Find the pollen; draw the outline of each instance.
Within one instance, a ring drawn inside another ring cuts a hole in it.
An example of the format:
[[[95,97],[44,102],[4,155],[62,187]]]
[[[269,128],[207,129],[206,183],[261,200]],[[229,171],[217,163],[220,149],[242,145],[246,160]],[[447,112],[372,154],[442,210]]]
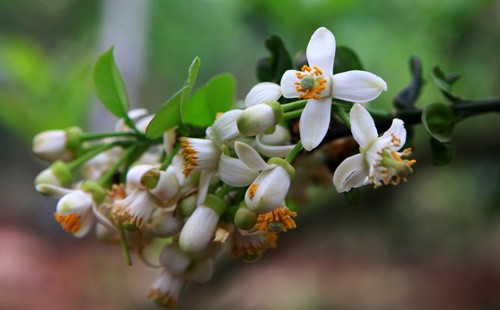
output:
[[[326,87],[327,80],[323,76],[322,72],[316,65],[312,68],[306,65],[304,65],[301,70],[301,72],[296,72],[296,75],[299,81],[295,82],[295,89],[299,92],[298,99],[319,99],[322,92]]]
[[[251,199],[253,199],[257,190],[259,185],[257,183],[257,185],[253,183],[252,183],[249,188],[248,191],[250,200]]]
[[[188,139],[184,137],[182,137],[179,139],[181,143],[181,153],[184,159],[184,168],[183,173],[185,177],[188,177],[192,170],[196,168],[198,165],[198,160],[197,153],[193,147],[190,144]]]
[[[178,309],[177,302],[177,301],[174,297],[167,293],[163,293],[156,289],[149,289],[147,296],[147,297],[152,299],[156,302],[155,303],[163,307],[169,307],[173,309]]]
[[[74,234],[80,229],[81,225],[81,218],[78,214],[60,215],[59,215],[56,211],[54,215],[57,222],[59,222],[64,230]]]
[[[274,210],[267,213],[261,214],[258,217],[255,226],[258,230],[277,233],[280,232],[285,232],[289,229],[296,228],[296,224],[292,217],[296,217],[297,213],[289,210],[287,207],[283,208],[279,207]]]

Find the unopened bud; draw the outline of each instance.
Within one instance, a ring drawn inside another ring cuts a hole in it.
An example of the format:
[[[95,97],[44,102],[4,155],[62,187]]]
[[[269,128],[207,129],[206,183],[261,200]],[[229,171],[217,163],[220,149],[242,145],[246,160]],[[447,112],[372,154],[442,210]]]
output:
[[[241,134],[247,136],[253,136],[264,133],[269,130],[274,131],[274,126],[282,120],[283,115],[283,111],[280,104],[275,101],[271,101],[252,106],[244,110],[239,117],[237,123],[238,129]]]

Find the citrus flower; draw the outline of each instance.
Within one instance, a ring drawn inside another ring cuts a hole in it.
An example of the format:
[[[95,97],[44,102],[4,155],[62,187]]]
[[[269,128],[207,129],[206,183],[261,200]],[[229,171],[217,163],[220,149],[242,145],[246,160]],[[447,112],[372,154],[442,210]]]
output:
[[[335,52],[335,37],[327,28],[321,27],[313,33],[306,50],[306,54],[309,65],[302,66],[301,71],[289,70],[285,72],[280,83],[283,96],[289,98],[307,99],[307,103],[301,115],[300,122],[300,130],[301,140],[304,148],[309,151],[315,148],[320,144],[327,132],[330,125],[332,98],[355,102],[368,102],[379,96],[381,92],[386,90],[387,86],[384,80],[369,72],[356,70],[344,72],[333,75],[333,68]]]
[[[406,132],[403,121],[399,119],[394,119],[390,128],[379,138],[373,119],[367,110],[360,104],[355,104],[350,111],[351,127],[353,136],[360,146],[360,153],[352,156],[344,160],[335,171],[333,178],[333,182],[338,192],[342,192],[371,183],[376,187],[389,184],[396,185],[402,181],[405,182],[408,175],[413,171],[411,167],[416,161],[414,160],[407,160],[400,158],[411,155],[411,149],[409,148],[399,152],[406,140]]]

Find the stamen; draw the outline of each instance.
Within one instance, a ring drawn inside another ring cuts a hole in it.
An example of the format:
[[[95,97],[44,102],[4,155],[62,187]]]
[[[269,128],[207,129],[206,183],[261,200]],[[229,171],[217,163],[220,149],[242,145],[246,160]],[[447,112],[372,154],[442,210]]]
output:
[[[185,169],[184,167],[183,173],[185,177],[188,177],[192,170],[196,168],[198,160],[197,153],[193,147],[191,147],[191,146],[188,139],[184,137],[182,137],[179,139],[181,143],[181,149],[182,149],[181,153],[184,159]]]
[[[255,227],[262,231],[279,232],[285,232],[289,229],[296,228],[296,224],[292,218],[298,214],[285,208],[278,207],[274,210],[267,213],[261,214],[258,217],[256,222]]]
[[[249,198],[252,199],[253,199],[258,188],[258,184],[256,184],[252,183],[249,188]]]
[[[59,222],[64,230],[74,234],[80,229],[81,225],[81,219],[79,214],[59,215],[56,211],[54,215],[57,222]]]
[[[177,304],[177,300],[174,297],[167,293],[165,294],[161,293],[159,290],[155,289],[149,289],[147,296],[147,297],[152,299],[159,305],[163,307],[170,307],[174,309],[178,308]]]
[[[301,68],[302,72],[296,72],[296,76],[300,81],[295,83],[297,92],[299,92],[298,99],[319,99],[322,92],[326,87],[327,80],[322,76],[323,74],[321,70],[315,65],[312,70],[309,66],[305,65]]]

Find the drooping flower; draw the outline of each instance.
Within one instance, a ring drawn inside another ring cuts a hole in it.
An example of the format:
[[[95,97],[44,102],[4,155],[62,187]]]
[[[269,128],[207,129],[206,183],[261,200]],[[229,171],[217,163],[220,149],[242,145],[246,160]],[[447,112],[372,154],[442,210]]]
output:
[[[306,54],[309,65],[303,66],[301,71],[289,70],[284,73],[281,82],[282,93],[285,98],[292,98],[307,99],[308,101],[301,115],[300,122],[300,133],[302,143],[305,149],[309,151],[315,148],[320,144],[327,132],[330,123],[332,98],[355,102],[368,102],[379,96],[381,92],[387,89],[385,81],[374,74],[364,71],[354,70],[333,75],[333,68],[335,52],[335,37],[328,29],[321,27],[315,31],[310,40],[306,50]]]
[[[350,114],[352,135],[358,143],[360,147],[360,153],[352,156],[343,161],[335,171],[333,179],[334,184],[338,192],[342,192],[371,183],[376,187],[389,184],[396,185],[401,182],[405,182],[408,175],[412,173],[412,165],[417,161],[413,160],[407,160],[400,158],[411,155],[411,149],[409,148],[399,152],[406,140],[406,132],[403,121],[399,119],[394,119],[390,128],[379,138],[373,119],[367,110],[360,104],[355,104],[352,108]]]

